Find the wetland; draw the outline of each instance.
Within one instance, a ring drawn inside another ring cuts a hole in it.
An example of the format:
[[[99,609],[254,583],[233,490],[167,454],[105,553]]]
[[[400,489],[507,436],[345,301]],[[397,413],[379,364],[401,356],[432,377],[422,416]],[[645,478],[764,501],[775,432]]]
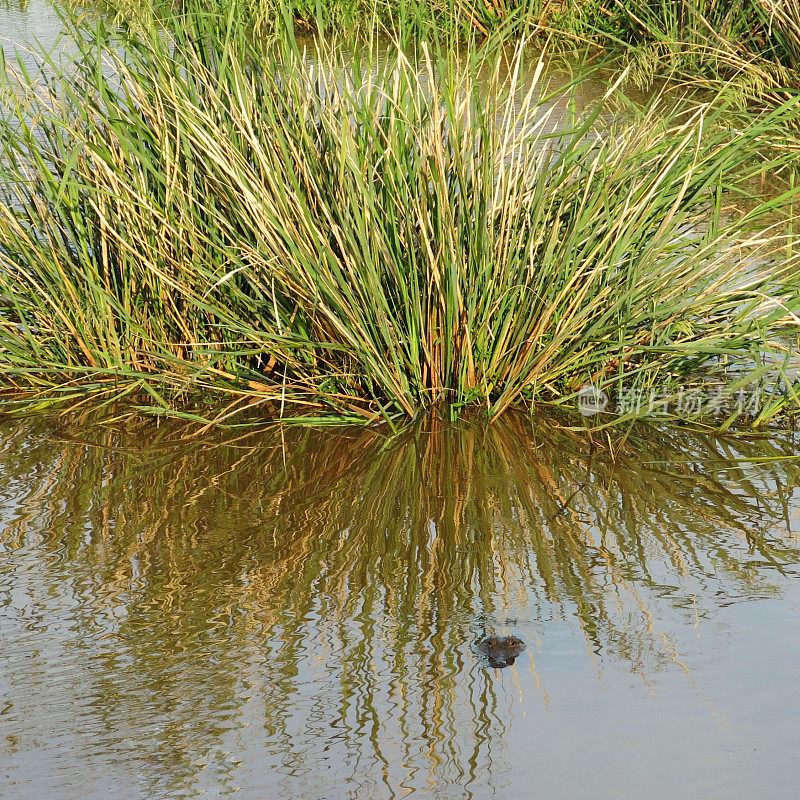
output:
[[[35,0],[1,5],[0,168],[0,799],[167,800],[239,797],[255,800],[606,798],[796,799],[800,721],[800,434],[793,430],[798,409],[797,72],[796,2],[711,1],[613,5],[567,4],[442,3],[430,18],[427,4],[335,2],[277,7],[269,4],[104,5],[83,16]],[[368,27],[380,23],[381,40],[342,41],[330,26]],[[612,40],[629,54],[597,69],[598,53]],[[552,50],[558,27],[562,40],[594,47],[577,56]],[[684,92],[688,75],[704,92]]]

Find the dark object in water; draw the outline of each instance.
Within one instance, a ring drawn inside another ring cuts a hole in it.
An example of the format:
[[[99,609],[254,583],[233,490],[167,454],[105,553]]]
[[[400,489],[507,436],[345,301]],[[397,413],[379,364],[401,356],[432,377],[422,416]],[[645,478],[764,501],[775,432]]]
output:
[[[487,659],[490,666],[496,668],[503,668],[512,665],[525,648],[524,642],[516,636],[506,636],[502,637],[493,635],[485,638],[478,643],[477,648]]]

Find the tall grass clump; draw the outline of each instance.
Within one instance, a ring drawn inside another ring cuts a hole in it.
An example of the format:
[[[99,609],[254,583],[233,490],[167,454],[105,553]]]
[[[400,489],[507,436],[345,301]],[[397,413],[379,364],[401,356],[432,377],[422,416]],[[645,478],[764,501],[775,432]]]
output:
[[[477,403],[493,418],[518,402],[566,401],[587,381],[613,389],[634,385],[673,389],[743,362],[753,370],[772,343],[771,323],[796,306],[797,247],[761,220],[786,198],[775,198],[744,214],[728,204],[756,170],[771,169],[793,155],[754,156],[789,105],[732,126],[721,98],[670,117],[658,104],[614,122],[606,100],[587,113],[572,112],[569,91],[549,96],[541,65],[527,72],[522,47],[512,56],[438,56],[422,45],[415,56],[396,48],[385,57],[321,46],[301,53],[291,37],[267,54],[253,49],[233,17],[222,20],[196,12],[165,28],[109,35],[102,26],[77,31],[73,66],[43,79],[6,67],[2,84],[0,209],[0,377],[10,402],[99,401],[128,396],[142,406],[180,414],[217,404],[217,418],[260,404],[278,413],[329,412],[370,419],[412,417],[443,402],[453,409]]]

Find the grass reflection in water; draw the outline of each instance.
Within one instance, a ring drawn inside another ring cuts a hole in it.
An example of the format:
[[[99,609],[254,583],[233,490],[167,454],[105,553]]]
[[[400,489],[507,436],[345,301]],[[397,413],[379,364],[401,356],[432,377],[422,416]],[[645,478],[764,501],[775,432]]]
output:
[[[264,774],[292,796],[319,797],[344,780],[363,797],[398,796],[403,788],[460,787],[458,796],[485,796],[485,783],[503,774],[503,742],[512,724],[514,698],[537,687],[547,703],[548,680],[536,668],[555,626],[579,626],[598,668],[622,661],[646,683],[670,667],[692,674],[676,630],[727,602],[778,593],[781,575],[796,571],[800,549],[791,531],[792,495],[798,480],[794,439],[727,439],[645,430],[609,446],[551,421],[508,416],[490,427],[465,422],[456,427],[431,421],[389,442],[374,431],[289,429],[239,435],[217,431],[200,441],[178,441],[179,423],[118,430],[36,419],[4,428],[0,442],[4,572],[0,576],[3,650],[12,678],[10,722],[24,732],[23,720],[42,716],[91,740],[96,753],[114,751],[147,782],[149,797],[179,797],[207,784],[263,788]],[[508,670],[491,670],[476,647],[483,636],[514,634],[528,645]],[[5,761],[31,746],[23,734],[3,749]]]

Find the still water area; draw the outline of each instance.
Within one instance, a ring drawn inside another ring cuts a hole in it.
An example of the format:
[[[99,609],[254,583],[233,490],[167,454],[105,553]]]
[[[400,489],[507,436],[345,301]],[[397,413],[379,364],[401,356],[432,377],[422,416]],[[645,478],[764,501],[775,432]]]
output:
[[[769,798],[797,798],[800,628],[799,468],[797,434],[738,439],[644,428],[614,442],[555,420],[510,416],[495,424],[426,422],[392,440],[373,430],[270,428],[187,437],[180,424],[90,425],[44,417],[3,423],[0,433],[0,797],[24,800],[228,797],[330,800],[341,798],[748,798],[766,789]],[[513,634],[526,648],[504,667],[492,666],[484,642]]]

